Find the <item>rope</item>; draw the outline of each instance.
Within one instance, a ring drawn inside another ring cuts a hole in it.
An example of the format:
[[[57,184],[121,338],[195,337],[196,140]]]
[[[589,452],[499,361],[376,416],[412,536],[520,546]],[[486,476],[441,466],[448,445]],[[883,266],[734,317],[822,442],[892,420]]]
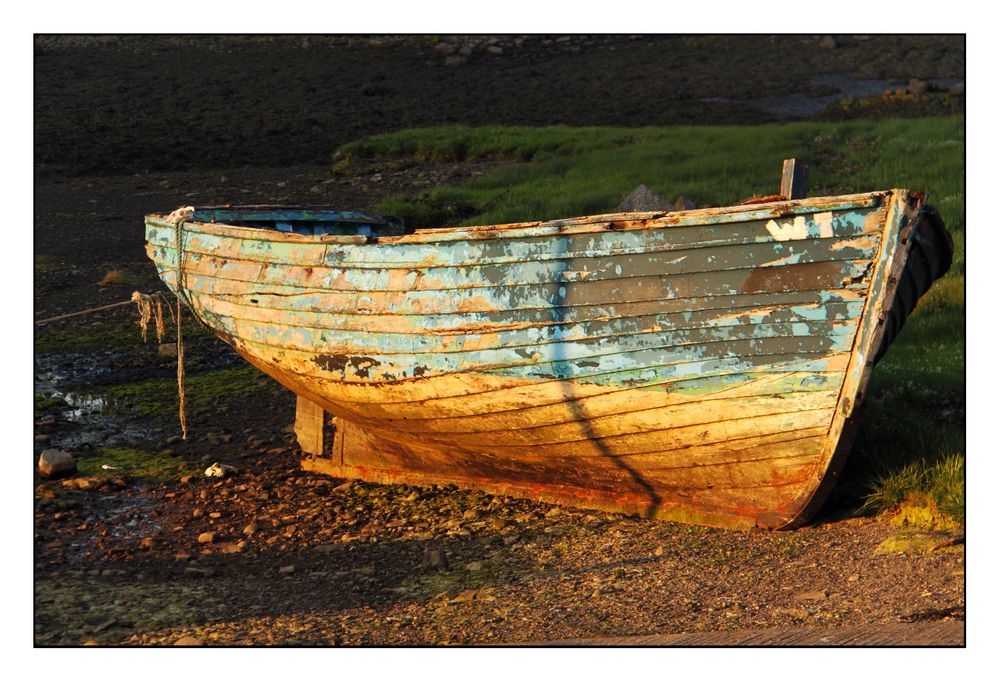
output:
[[[177,301],[177,314],[176,318],[177,338],[177,374],[179,405],[179,417],[182,433],[182,439],[187,441],[186,404],[184,382],[184,360],[182,326],[182,303],[191,305],[184,290],[183,279],[183,256],[184,252],[183,231],[183,226],[187,216],[182,216],[175,221],[175,242],[177,262],[175,290]]]
[[[134,297],[127,300],[120,302],[83,310],[34,321],[36,325],[44,324],[55,321],[84,315],[92,313],[122,307],[131,304],[135,302]],[[155,296],[159,294],[152,294],[151,296]]]

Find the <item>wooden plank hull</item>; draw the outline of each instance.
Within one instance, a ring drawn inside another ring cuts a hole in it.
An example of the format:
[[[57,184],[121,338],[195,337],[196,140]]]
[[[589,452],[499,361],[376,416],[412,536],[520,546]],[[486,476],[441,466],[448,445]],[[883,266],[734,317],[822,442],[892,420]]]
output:
[[[601,509],[724,527],[785,527],[806,520],[849,446],[848,427],[860,399],[924,196],[916,192],[895,191],[667,214],[626,214],[504,226],[380,233],[370,228],[361,237],[339,228],[327,234],[298,234],[251,226],[212,224],[207,209],[181,219],[147,216],[147,250],[168,287],[179,292],[200,319],[253,364],[299,395],[303,449],[315,452],[325,442],[323,412],[336,416],[334,444],[302,462],[306,468],[379,482],[444,483]]]

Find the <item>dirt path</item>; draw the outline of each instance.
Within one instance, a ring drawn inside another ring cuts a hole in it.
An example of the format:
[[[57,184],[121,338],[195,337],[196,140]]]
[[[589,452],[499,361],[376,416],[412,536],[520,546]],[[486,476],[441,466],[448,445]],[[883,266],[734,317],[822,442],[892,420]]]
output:
[[[227,347],[191,329],[188,379],[225,377],[194,391],[190,441],[179,443],[172,409],[174,361],[138,339],[133,310],[122,309],[37,330],[35,390],[69,397],[71,406],[43,405],[36,412],[34,454],[47,447],[71,449],[86,472],[72,484],[35,478],[35,643],[170,644],[187,635],[209,644],[340,644],[501,643],[782,627],[799,628],[964,621],[964,555],[958,539],[938,538],[938,549],[927,554],[884,552],[879,547],[899,530],[885,523],[832,509],[807,529],[786,533],[742,533],[659,523],[455,490],[349,484],[302,473],[292,433],[293,398],[267,379],[257,379]],[[327,203],[366,210],[389,192],[437,186],[489,170],[489,165],[450,164],[332,180],[327,165],[333,148],[361,134],[442,121],[643,125],[685,120],[692,96],[711,97],[710,74],[729,72],[710,38],[567,41],[532,36],[528,40],[478,44],[463,64],[445,66],[452,54],[412,39],[339,45],[334,40],[295,45],[231,41],[196,49],[182,39],[112,42],[106,49],[41,40],[36,50],[35,316],[40,318],[127,299],[133,290],[162,289],[144,252],[141,215],[187,203]],[[751,91],[779,97],[801,89],[815,74],[848,72],[864,78],[959,78],[965,60],[954,39],[942,38],[923,51],[910,39],[892,40],[893,58],[874,57],[881,42],[847,39],[837,48],[812,52],[792,83],[770,81],[767,70],[728,84],[727,101],[705,104],[699,121],[767,120],[748,100]],[[110,402],[100,385],[132,386],[141,381],[162,381],[162,395],[132,396],[133,406]],[[648,85],[682,60],[684,77],[650,97]],[[215,461],[232,464],[240,473],[218,483],[200,474]],[[590,106],[597,94],[630,104],[613,110]],[[497,104],[466,99],[488,82]],[[154,471],[138,471],[134,452],[147,453]],[[96,285],[111,270],[121,271],[121,284]],[[286,83],[288,99],[264,97]],[[759,48],[781,51],[794,36]],[[730,49],[748,51],[754,45],[740,39]],[[115,452],[117,469],[99,468]],[[650,58],[674,48],[666,62]],[[901,58],[912,53],[904,74]]]

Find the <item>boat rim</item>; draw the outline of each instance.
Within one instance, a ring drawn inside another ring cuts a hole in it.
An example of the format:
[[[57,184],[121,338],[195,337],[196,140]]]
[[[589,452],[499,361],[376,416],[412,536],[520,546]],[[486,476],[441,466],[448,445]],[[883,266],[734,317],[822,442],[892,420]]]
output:
[[[219,222],[205,222],[181,218],[184,229],[194,228],[196,232],[238,238],[270,238],[275,241],[324,244],[403,244],[492,239],[506,239],[615,231],[631,231],[669,227],[699,226],[756,220],[778,219],[819,212],[878,206],[891,195],[904,196],[915,194],[924,199],[924,193],[898,188],[870,192],[685,210],[596,214],[567,218],[460,227],[420,228],[403,235],[368,236],[364,235],[306,235],[279,231],[271,228],[233,225]],[[300,210],[346,212],[341,208],[325,206],[277,205],[222,205],[216,206],[191,207],[194,211],[251,209],[262,210]],[[170,228],[178,226],[171,214],[153,213],[145,216],[146,222]],[[375,213],[368,213],[373,219],[388,217]]]

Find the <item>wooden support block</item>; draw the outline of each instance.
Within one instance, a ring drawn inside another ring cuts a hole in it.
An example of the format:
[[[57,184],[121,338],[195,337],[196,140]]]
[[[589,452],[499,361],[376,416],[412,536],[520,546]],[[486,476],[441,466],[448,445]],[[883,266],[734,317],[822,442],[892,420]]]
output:
[[[808,165],[803,161],[792,159],[786,159],[783,163],[783,167],[780,191],[780,194],[789,199],[802,199],[806,198],[808,191]]]
[[[299,446],[303,451],[317,455],[322,455],[324,451],[325,437],[325,413],[322,407],[301,395],[297,395],[295,423],[295,431]]]

